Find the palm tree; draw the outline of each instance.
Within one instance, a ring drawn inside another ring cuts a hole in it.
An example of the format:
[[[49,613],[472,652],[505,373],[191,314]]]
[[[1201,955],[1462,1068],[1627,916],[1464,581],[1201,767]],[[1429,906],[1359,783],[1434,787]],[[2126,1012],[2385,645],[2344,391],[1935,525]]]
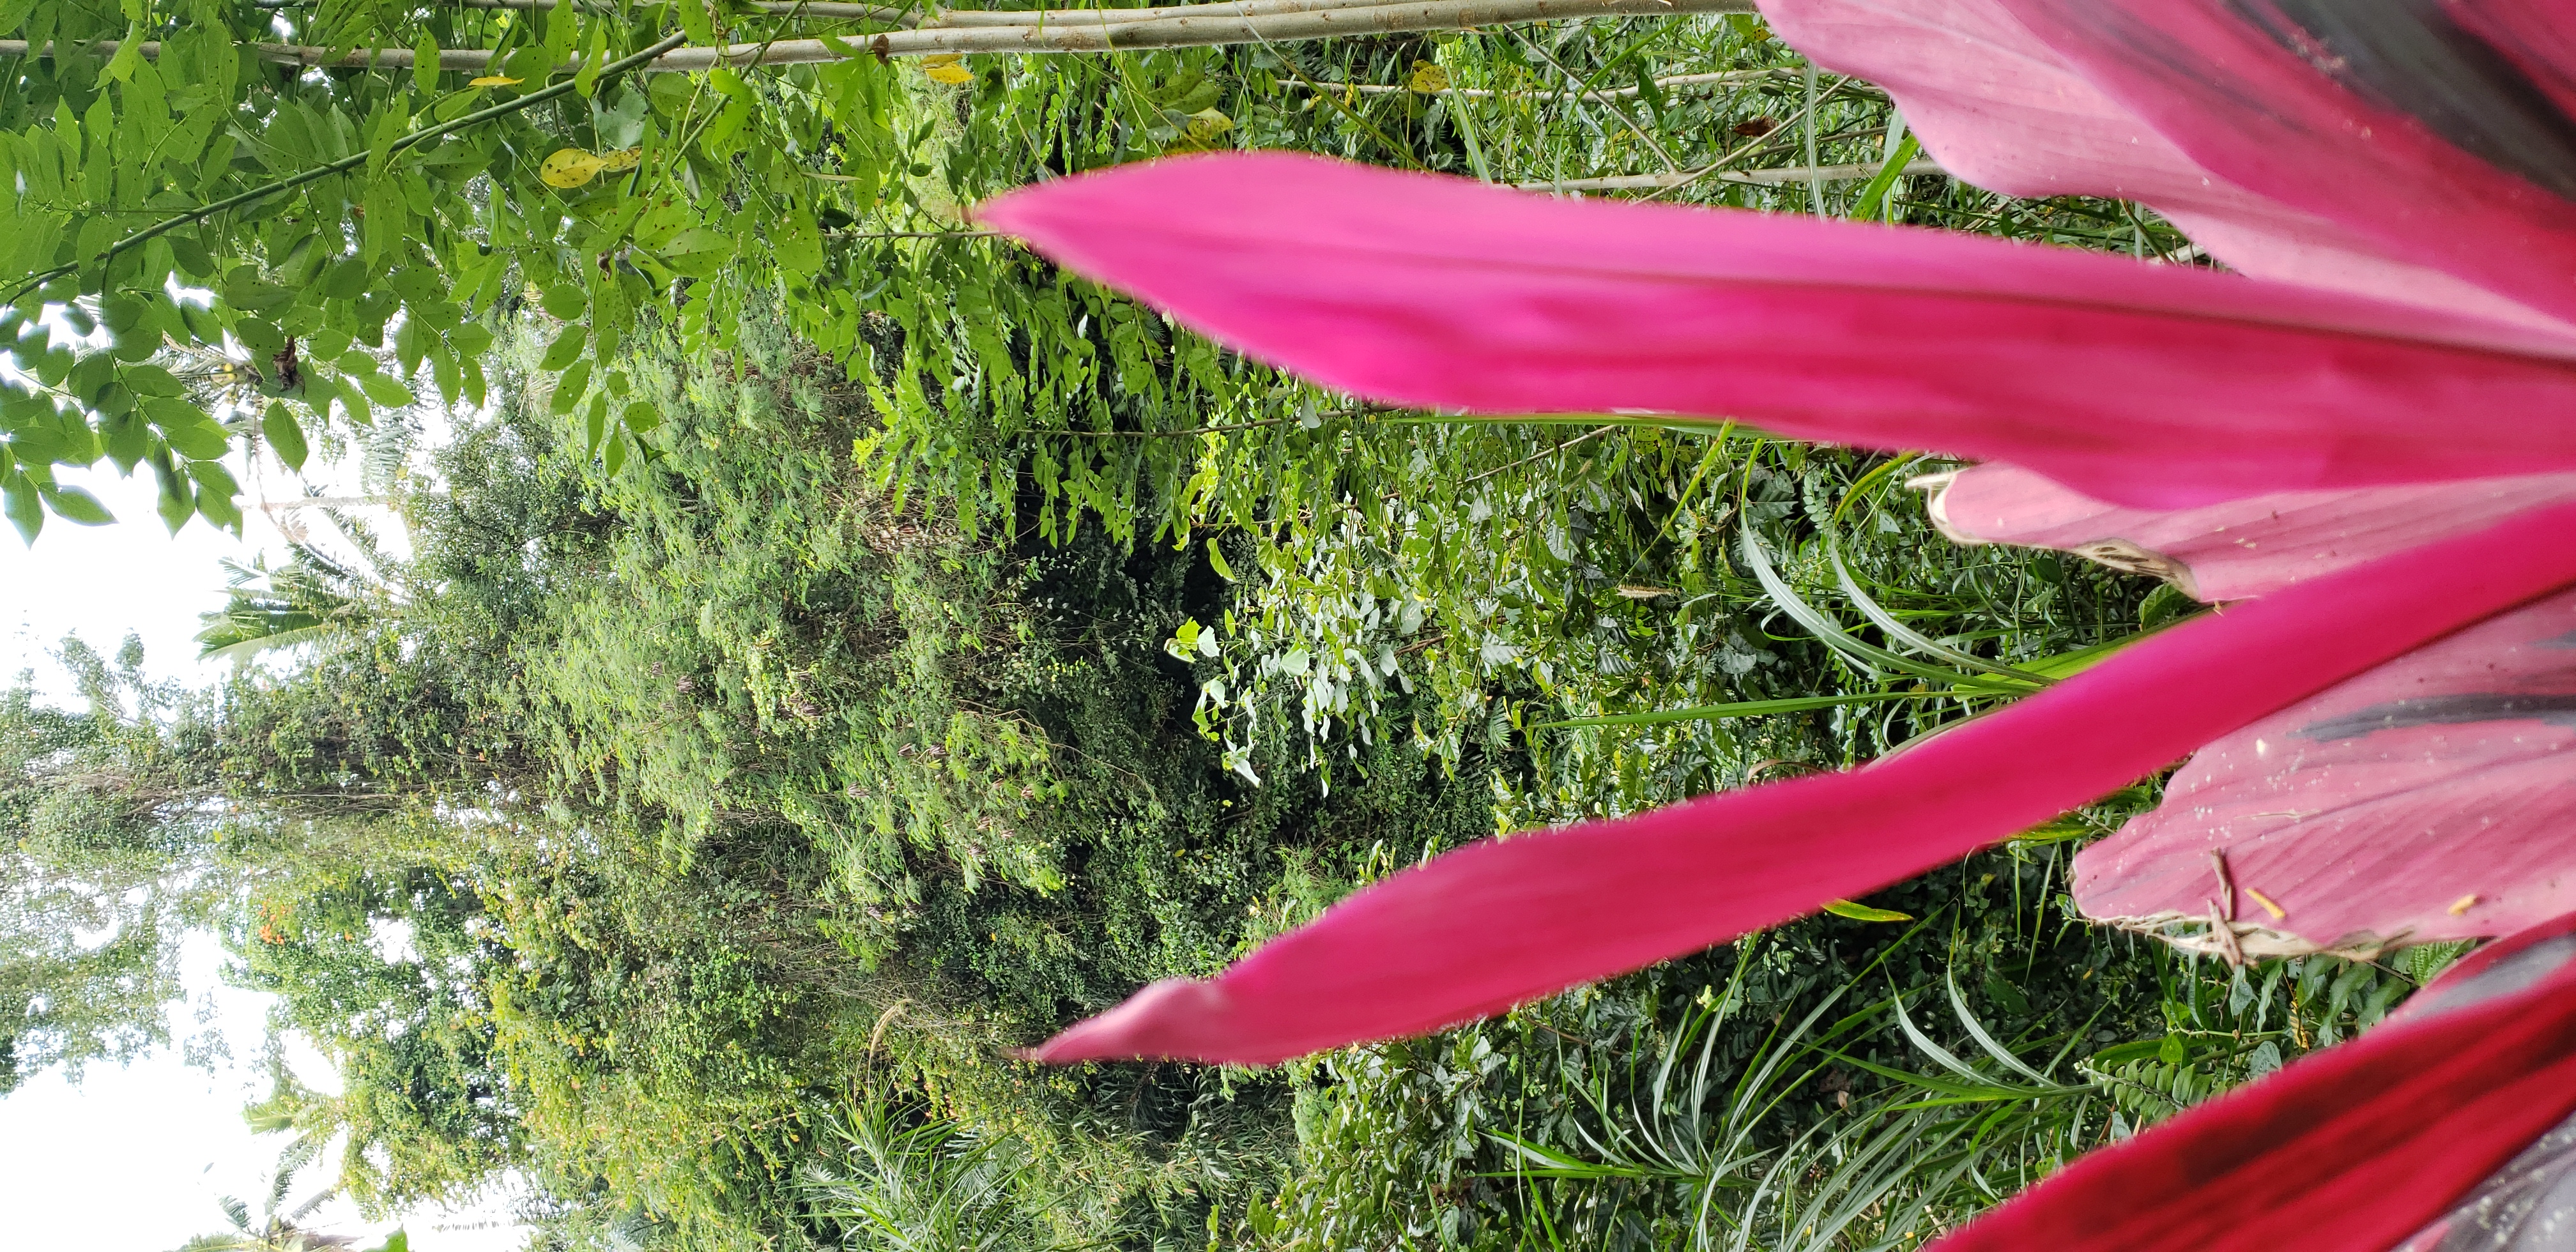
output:
[[[303,543],[293,543],[290,557],[273,571],[263,555],[247,564],[226,558],[228,602],[222,610],[200,615],[206,627],[195,636],[202,646],[199,659],[227,658],[240,663],[263,651],[322,641],[339,633],[402,615],[408,605],[382,579],[356,570]]]
[[[817,1241],[827,1248],[884,1250],[888,1252],[1068,1252],[1098,1244],[1064,1244],[1047,1236],[1045,1214],[1055,1204],[1026,1146],[1014,1139],[978,1136],[944,1120],[872,1100],[860,1104],[829,1126],[838,1150],[804,1170],[801,1189],[810,1213],[827,1227]]]
[[[272,1182],[263,1214],[255,1221],[246,1203],[226,1195],[219,1202],[231,1229],[190,1239],[176,1252],[345,1252],[357,1242],[349,1237],[304,1229],[297,1225],[337,1194],[337,1187],[324,1188],[289,1211],[281,1212],[301,1162],[292,1148],[282,1160]],[[398,1232],[377,1252],[406,1252],[407,1241]]]

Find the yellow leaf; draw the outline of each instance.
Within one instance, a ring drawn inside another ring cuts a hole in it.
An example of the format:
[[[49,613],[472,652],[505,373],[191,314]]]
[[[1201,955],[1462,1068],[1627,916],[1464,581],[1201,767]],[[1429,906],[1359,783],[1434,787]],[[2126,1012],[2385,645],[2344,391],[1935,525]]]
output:
[[[1822,907],[1828,913],[1856,920],[1875,922],[1899,922],[1912,920],[1912,916],[1898,911],[1871,907],[1844,900],[1833,900],[1825,903]]]
[[[524,80],[517,78],[499,75],[491,75],[470,79],[468,86],[481,88],[518,85]]]
[[[634,169],[640,163],[641,147],[614,151],[602,154],[598,158],[601,162],[600,171],[605,172],[622,172]]]
[[[1234,124],[1228,116],[1212,107],[1192,114],[1183,134],[1184,141],[1193,145],[1205,145],[1218,136],[1233,128]]]
[[[941,53],[920,57],[921,64],[927,77],[936,82],[947,84],[959,84],[971,82],[973,75],[962,63],[962,54],[952,53]]]
[[[541,180],[551,187],[567,189],[583,186],[592,180],[608,164],[605,160],[581,149],[566,148],[557,150],[542,161],[539,172]]]
[[[1435,94],[1448,90],[1452,84],[1445,69],[1429,61],[1417,60],[1413,65],[1407,86],[1410,91],[1420,94]]]

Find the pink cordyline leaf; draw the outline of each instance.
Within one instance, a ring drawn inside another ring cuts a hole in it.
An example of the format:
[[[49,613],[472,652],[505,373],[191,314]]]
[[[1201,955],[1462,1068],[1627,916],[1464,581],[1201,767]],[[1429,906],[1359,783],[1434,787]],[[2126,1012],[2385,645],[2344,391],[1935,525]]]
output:
[[[2047,548],[2072,552],[2123,570],[2165,578],[2205,603],[2243,599],[2432,540],[2471,532],[2515,513],[2576,497],[2576,475],[2551,475],[2257,496],[2180,511],[2134,509],[2102,503],[2019,467],[1990,463],[1936,478],[1928,505],[1934,524],[1953,540]]]
[[[2168,782],[2162,806],[2077,855],[2074,899],[2087,916],[2142,930],[2195,922],[2209,929],[2176,941],[2203,951],[2255,957],[2327,952],[2365,958],[2393,945],[2497,936],[2576,909],[2576,624],[2576,593],[2562,593],[2467,629],[2220,738]]]
[[[2560,505],[2299,585],[2147,640],[2069,681],[1862,769],[1753,787],[1621,820],[1473,845],[1371,886],[1207,982],[1166,982],[1038,1047],[1033,1056],[1055,1062],[1141,1055],[1261,1064],[1356,1041],[1419,1033],[1735,937],[1948,862],[2153,771],[2209,739],[2474,622],[2576,581],[2576,547],[2559,541],[2576,522],[2576,505]]]
[[[989,202],[979,215],[1087,275],[1135,293],[1221,341],[1335,387],[1394,402],[1495,412],[1639,410],[1742,418],[1788,435],[1890,449],[1921,447],[2024,465],[2105,500],[2172,508],[2265,492],[2576,469],[2576,423],[2531,421],[2529,414],[2576,410],[2576,371],[2556,336],[2327,293],[1981,238],[1731,212],[1561,200],[1302,156],[1249,154],[1160,161],[1052,182]]]
[[[2081,77],[2218,177],[2274,201],[2327,218],[2372,239],[2383,254],[2439,269],[2564,320],[2576,320],[2576,126],[2509,54],[2454,19],[2450,7],[2427,0],[1998,0]],[[2527,29],[2553,37],[2562,53],[2571,19],[2564,5],[2519,1],[2458,6],[2480,12],[2476,26],[2497,30]]]
[[[1760,0],[1773,32],[1821,65],[1881,85],[1897,100],[1905,120],[1947,171],[1977,186],[2023,198],[2082,195],[2142,201],[2156,207],[2208,252],[2246,274],[2576,333],[2545,315],[2448,274],[2391,257],[2378,243],[2324,217],[2263,198],[2201,167],[2136,116],[2079,77],[1995,0]]]
[[[2518,1225],[2512,1205],[2496,1203],[2495,1184],[2545,1187],[2563,1175],[2565,1125],[2576,1101],[2576,946],[2553,936],[2470,978],[2447,981],[2444,999],[2177,1116],[2120,1144],[2096,1151],[1932,1246],[1938,1252],[2366,1252],[2381,1249],[2564,1247]]]

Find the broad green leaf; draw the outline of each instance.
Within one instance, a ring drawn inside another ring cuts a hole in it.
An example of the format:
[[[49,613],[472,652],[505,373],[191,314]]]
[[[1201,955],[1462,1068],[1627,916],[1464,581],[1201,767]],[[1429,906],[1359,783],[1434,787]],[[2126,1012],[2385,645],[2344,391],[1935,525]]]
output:
[[[212,257],[193,231],[177,231],[164,237],[170,245],[176,262],[184,274],[191,276],[199,276],[211,273],[215,267]]]
[[[238,533],[242,529],[243,515],[231,492],[201,486],[195,494],[196,512],[218,528]],[[212,465],[206,462],[193,462],[190,467],[193,471],[199,465]]]
[[[222,462],[210,460],[190,460],[184,466],[185,471],[201,486],[200,496],[210,492],[228,497],[239,493],[239,485]]]
[[[433,380],[439,394],[451,403],[460,397],[464,381],[454,353],[436,342],[433,338],[427,358],[431,368]]]
[[[176,534],[196,512],[194,492],[187,478],[172,465],[168,455],[165,451],[150,458],[160,490],[156,510],[172,534]]]
[[[44,511],[37,489],[24,475],[12,472],[0,486],[0,511],[4,511],[20,533],[24,542],[31,546],[43,527]]]
[[[293,301],[294,293],[287,288],[260,279],[254,270],[247,266],[236,269],[225,281],[220,290],[227,304],[238,310],[255,313],[265,313]]]
[[[420,374],[420,358],[429,354],[428,336],[436,334],[418,317],[403,317],[401,330],[394,331],[394,367],[407,380],[414,374]]]
[[[564,321],[576,321],[588,310],[588,294],[577,284],[568,282],[548,287],[542,298],[542,307],[552,316]]]
[[[124,82],[130,80],[143,64],[142,45],[144,41],[140,20],[130,23],[124,36],[119,40],[116,52],[100,73],[100,79],[109,82]]]
[[[824,256],[819,232],[812,214],[801,207],[790,208],[780,223],[774,246],[778,263],[792,283],[801,284],[812,279],[823,268]]]
[[[586,100],[594,95],[601,68],[608,62],[608,23],[596,20],[592,25],[591,37],[579,69],[575,75],[576,92]]]
[[[686,277],[703,278],[712,276],[734,252],[733,242],[717,232],[701,226],[682,230],[655,254],[674,272]]]
[[[333,263],[323,274],[317,288],[325,298],[346,300],[354,299],[364,293],[369,273],[365,261],[356,257],[348,257]]]
[[[550,411],[558,415],[569,414],[581,401],[588,388],[591,363],[587,358],[575,361],[559,378],[550,405]],[[597,445],[593,439],[592,448]]]
[[[182,393],[182,388],[178,380],[162,367],[150,364],[128,365],[122,372],[122,383],[137,395],[159,397],[179,397]]]
[[[102,418],[99,425],[103,450],[123,471],[130,472],[151,449],[150,429],[138,413],[129,411]]]
[[[300,471],[308,457],[308,447],[300,426],[284,404],[272,400],[262,417],[262,432],[269,446],[288,469]]]
[[[569,59],[575,42],[579,20],[577,7],[569,0],[558,0],[545,8],[542,23],[544,44],[543,49],[547,64],[559,65]]]
[[[372,402],[384,408],[399,408],[411,404],[415,398],[410,389],[402,382],[390,376],[379,373],[372,373],[359,378],[359,384]]]
[[[413,50],[414,55],[413,80],[415,89],[424,97],[435,95],[438,89],[439,72],[438,63],[440,47],[434,33],[424,25]]]
[[[39,489],[56,514],[78,524],[94,526],[112,524],[116,519],[92,494],[81,488],[72,486],[52,486]]]
[[[177,305],[188,335],[199,343],[210,346],[222,345],[227,328],[212,310],[190,302]]]
[[[133,332],[142,327],[145,320],[145,304],[140,297],[124,292],[112,292],[100,297],[100,323],[113,333],[122,336]]]
[[[187,457],[198,459],[213,459],[225,455],[230,446],[228,433],[219,425],[200,414],[194,421],[161,425],[164,438],[172,448]]]
[[[540,368],[550,372],[563,370],[579,358],[587,341],[587,329],[579,323],[565,327],[549,345],[540,362]]]
[[[287,342],[284,333],[273,323],[263,318],[244,317],[237,319],[232,333],[255,358],[262,359],[273,357],[284,350]]]

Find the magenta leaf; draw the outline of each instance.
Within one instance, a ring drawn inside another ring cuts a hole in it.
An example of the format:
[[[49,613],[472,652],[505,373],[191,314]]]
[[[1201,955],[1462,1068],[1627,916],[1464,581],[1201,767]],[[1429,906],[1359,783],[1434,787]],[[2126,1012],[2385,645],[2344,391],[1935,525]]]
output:
[[[2089,83],[2117,101],[2214,175],[2269,199],[2344,224],[2387,255],[2442,270],[2566,321],[2576,317],[2576,126],[2509,54],[2429,0],[1997,0]],[[2571,19],[2564,5],[2486,4],[2488,26],[2519,21],[2564,43]]]
[[[2389,946],[2505,934],[2576,909],[2576,628],[2576,593],[2563,593],[2479,624],[2220,738],[2201,750],[2169,783],[2163,805],[2076,857],[2074,898],[2087,915],[2141,928],[2196,921],[2212,928],[2187,942],[2206,950],[2275,956],[2324,950],[2366,956]]]
[[[2309,1056],[2119,1144],[2096,1151],[1932,1246],[1940,1252],[2357,1252],[2400,1247],[2521,1248],[2559,1244],[2499,1239],[2485,1185],[2554,1178],[2555,1132],[2576,1108],[2576,968],[2566,962],[2576,945],[2556,941],[2523,948],[2532,960],[2494,967],[2454,987],[2449,1003],[2391,1020],[2352,1041]],[[2517,1158],[2538,1141],[2540,1161]]]
[[[1989,463],[1946,476],[1928,502],[1936,527],[1960,542],[2009,544],[2069,551],[2128,571],[2166,578],[2205,603],[2248,598],[2432,540],[2472,532],[2518,512],[2576,498],[2576,475],[2547,475],[2258,496],[2193,509],[2168,511],[2123,508],[2091,499],[2019,467]]]
[[[1904,118],[1946,170],[1975,185],[2023,198],[2086,194],[2151,203],[2212,255],[2248,275],[2568,331],[2535,311],[2445,273],[2395,259],[2380,245],[2327,219],[2259,196],[2203,168],[2132,113],[2082,79],[1995,0],[1761,0],[1773,32],[1820,64],[1882,86],[1896,98]]]
[[[1221,341],[1335,387],[1398,403],[1498,412],[1648,411],[1741,418],[1787,435],[1888,449],[1921,448],[2021,464],[2103,499],[2152,507],[2187,506],[2263,492],[2576,469],[2576,423],[2531,421],[2530,414],[2576,410],[2576,368],[2553,336],[2310,290],[1981,238],[1743,213],[1562,200],[1294,155],[1249,154],[1161,161],[1052,182],[987,203],[980,215],[1086,275],[1131,291]]]
[[[1966,722],[1866,768],[1748,788],[1630,818],[1472,845],[1369,887],[1206,982],[1162,982],[1032,1052],[1053,1063],[1139,1055],[1262,1064],[1346,1043],[1420,1033],[1740,935],[1870,891],[1992,843],[2158,769],[2202,743],[2479,620],[2576,580],[2576,547],[2559,541],[2576,520],[2576,505],[2561,505],[2293,587],[2138,643],[2098,666],[1995,715]]]

